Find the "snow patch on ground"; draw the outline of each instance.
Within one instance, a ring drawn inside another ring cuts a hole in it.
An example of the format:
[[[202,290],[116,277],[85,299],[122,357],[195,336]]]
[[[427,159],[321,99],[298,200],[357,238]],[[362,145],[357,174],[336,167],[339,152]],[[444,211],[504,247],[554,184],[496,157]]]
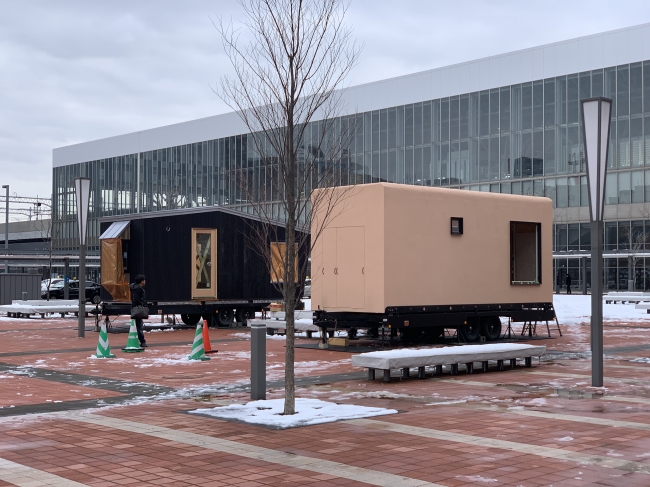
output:
[[[650,363],[650,358],[642,357],[638,358],[636,358],[629,360],[630,362],[641,363]]]
[[[469,480],[470,482],[474,482],[489,483],[498,482],[498,479],[486,478],[479,475],[470,476],[466,476],[462,475],[464,476],[456,476],[456,478],[463,478]]]
[[[589,324],[591,319],[591,295],[554,295],[553,302],[558,319],[561,325],[574,325]],[[636,309],[634,304],[607,304],[603,302],[603,322],[650,322],[650,316],[643,310]]]
[[[454,400],[429,403],[425,405],[429,406],[448,405],[465,403],[468,401],[465,399],[460,399],[458,400]]]
[[[244,405],[231,405],[222,407],[198,409],[188,412],[196,414],[207,415],[220,419],[242,421],[248,423],[273,427],[280,429],[319,424],[343,420],[356,419],[397,413],[398,410],[333,403],[316,399],[296,398],[296,414],[288,416],[283,415],[284,405],[284,399],[264,400],[250,402]]]
[[[564,436],[566,437],[559,438],[555,438],[555,441],[564,442],[573,441],[574,439],[573,437],[569,436]]]

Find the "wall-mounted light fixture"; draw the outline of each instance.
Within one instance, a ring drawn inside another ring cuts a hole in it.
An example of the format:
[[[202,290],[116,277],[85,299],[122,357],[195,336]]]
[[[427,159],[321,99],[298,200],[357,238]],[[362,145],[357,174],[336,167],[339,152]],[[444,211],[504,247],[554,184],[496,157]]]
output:
[[[463,233],[463,218],[457,217],[451,217],[451,234],[454,235],[462,235]]]

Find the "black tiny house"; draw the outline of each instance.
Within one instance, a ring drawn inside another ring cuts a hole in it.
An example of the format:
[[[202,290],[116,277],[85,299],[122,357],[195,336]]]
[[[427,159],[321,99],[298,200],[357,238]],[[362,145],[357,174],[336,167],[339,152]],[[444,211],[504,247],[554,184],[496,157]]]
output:
[[[128,283],[133,282],[137,274],[146,274],[146,300],[155,305],[150,307],[150,314],[184,314],[183,321],[195,323],[202,316],[217,313],[217,321],[222,325],[230,321],[235,309],[248,315],[271,302],[283,298],[271,281],[270,271],[265,259],[257,252],[251,242],[252,235],[262,223],[252,215],[221,207],[203,207],[107,217],[101,220],[102,297],[104,301],[104,315],[117,314],[118,303],[127,303],[129,299]],[[283,240],[285,230],[278,223],[277,234]]]

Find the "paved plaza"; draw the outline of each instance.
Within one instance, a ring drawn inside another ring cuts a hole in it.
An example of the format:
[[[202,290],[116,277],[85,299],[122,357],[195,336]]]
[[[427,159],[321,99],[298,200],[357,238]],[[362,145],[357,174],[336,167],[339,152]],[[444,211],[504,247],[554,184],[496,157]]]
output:
[[[564,336],[530,342],[547,346],[549,353],[531,368],[468,374],[461,365],[459,375],[451,376],[446,368],[442,377],[400,379],[395,371],[392,383],[369,382],[364,371],[350,366],[350,353],[306,348],[296,348],[298,396],[348,404],[396,409],[397,414],[281,430],[189,414],[193,409],[247,402],[250,350],[249,329],[211,329],[211,342],[220,351],[205,362],[186,361],[195,331],[188,329],[148,333],[146,352],[131,355],[119,351],[126,342],[126,334],[108,334],[116,360],[92,359],[98,337],[89,324],[85,339],[76,338],[76,319],[0,319],[0,486],[116,486],[120,485],[219,486],[497,486],[578,485],[650,486],[650,315],[638,314],[638,319],[605,322],[605,389],[590,389],[589,326],[578,319],[563,327]],[[267,338],[269,399],[283,397],[283,337]],[[298,338],[297,344],[316,344],[316,339]]]

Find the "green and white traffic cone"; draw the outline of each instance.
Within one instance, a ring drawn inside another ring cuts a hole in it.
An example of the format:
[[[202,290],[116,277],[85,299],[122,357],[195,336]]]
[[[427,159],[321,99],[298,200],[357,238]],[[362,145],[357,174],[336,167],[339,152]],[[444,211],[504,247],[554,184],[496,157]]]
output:
[[[135,325],[135,321],[131,319],[131,324],[127,341],[126,347],[121,349],[124,352],[141,352],[145,350],[141,346],[137,334],[137,330]]]
[[[96,358],[115,358],[115,355],[111,353],[110,348],[109,341],[107,333],[106,324],[102,322],[101,326],[100,331],[96,353]]]
[[[192,351],[188,358],[190,360],[211,360],[205,353],[203,339],[202,326],[200,323],[197,327],[192,347]]]

